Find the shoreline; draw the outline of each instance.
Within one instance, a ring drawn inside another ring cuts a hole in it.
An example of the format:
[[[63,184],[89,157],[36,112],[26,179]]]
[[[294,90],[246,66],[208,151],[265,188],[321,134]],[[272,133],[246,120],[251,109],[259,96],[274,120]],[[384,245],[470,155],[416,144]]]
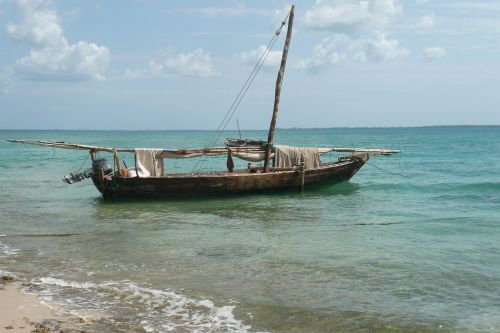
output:
[[[23,285],[23,281],[9,275],[2,275],[0,278],[0,333],[26,333],[33,332],[38,333],[61,332],[86,332],[82,327],[77,327],[81,325],[86,321],[80,318],[74,318],[69,315],[61,314],[40,300],[38,295],[29,293],[25,293],[20,290]]]

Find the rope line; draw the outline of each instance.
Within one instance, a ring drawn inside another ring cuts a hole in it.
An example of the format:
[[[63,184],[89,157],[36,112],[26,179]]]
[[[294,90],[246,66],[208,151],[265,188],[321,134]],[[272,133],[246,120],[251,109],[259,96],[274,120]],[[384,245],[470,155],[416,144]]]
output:
[[[228,109],[224,117],[217,128],[213,138],[210,142],[208,148],[214,147],[229,123],[252,84],[256,76],[262,67],[264,63],[275,44],[289,17],[290,13],[289,12],[267,45],[264,51],[255,65],[253,69],[237,95]],[[200,171],[207,159],[207,155],[202,155],[197,161],[192,171]]]
[[[86,163],[89,158],[89,153],[88,155],[87,153],[85,158],[83,158],[83,161],[78,169],[76,169],[77,172],[83,169],[84,164]],[[70,172],[72,170],[75,170],[77,164],[76,164],[70,168]],[[54,147],[53,150],[55,150]]]
[[[367,162],[365,164],[380,170],[391,174],[405,178],[408,178],[408,176],[398,173],[385,169],[373,164]]]

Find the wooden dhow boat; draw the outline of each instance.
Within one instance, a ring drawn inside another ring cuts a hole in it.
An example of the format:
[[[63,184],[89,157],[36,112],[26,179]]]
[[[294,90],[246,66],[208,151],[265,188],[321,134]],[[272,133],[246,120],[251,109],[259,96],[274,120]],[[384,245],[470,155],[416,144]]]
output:
[[[88,150],[92,161],[92,167],[82,172],[74,173],[64,177],[64,181],[71,184],[90,177],[96,187],[105,199],[144,197],[148,198],[211,195],[226,195],[291,190],[302,191],[306,188],[330,185],[351,179],[372,155],[390,155],[401,152],[397,150],[350,148],[315,148],[280,146],[273,143],[275,129],[279,108],[280,95],[292,30],[294,15],[294,5],[275,35],[278,36],[288,19],[287,33],[276,83],[274,107],[267,140],[263,141],[235,139],[227,139],[224,147],[212,147],[196,149],[147,149],[102,147],[53,141],[6,140],[12,142],[65,149]],[[179,159],[211,156],[226,155],[226,170],[222,171],[174,173],[164,173],[163,159]],[[322,163],[320,155],[329,152],[351,153],[337,158],[335,162]],[[133,153],[135,165],[132,169],[120,164],[120,154]],[[250,163],[243,169],[234,169],[233,157],[242,159],[249,162],[262,162],[262,165],[255,166]],[[110,153],[113,157],[113,164],[99,157],[99,153]]]

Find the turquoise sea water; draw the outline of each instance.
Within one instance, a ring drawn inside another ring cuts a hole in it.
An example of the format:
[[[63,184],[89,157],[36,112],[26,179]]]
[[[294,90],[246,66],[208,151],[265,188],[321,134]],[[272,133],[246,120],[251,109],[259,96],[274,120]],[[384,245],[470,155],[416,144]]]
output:
[[[98,332],[500,332],[500,127],[483,128],[419,128],[279,130],[275,141],[282,144],[402,149],[404,154],[388,157],[373,157],[350,182],[315,191],[187,200],[104,202],[90,181],[69,185],[61,182],[61,176],[90,164],[86,153],[6,143],[7,138],[45,139],[121,147],[188,147],[205,146],[215,133],[207,131],[131,132],[69,131],[0,131],[0,272],[15,274],[31,282],[27,290],[39,292],[42,298],[64,312],[73,313],[88,319],[87,330]],[[167,161],[167,171],[190,170],[190,161]],[[210,158],[206,168],[225,167],[225,159]],[[251,138],[266,138],[264,131],[248,131],[243,134]]]

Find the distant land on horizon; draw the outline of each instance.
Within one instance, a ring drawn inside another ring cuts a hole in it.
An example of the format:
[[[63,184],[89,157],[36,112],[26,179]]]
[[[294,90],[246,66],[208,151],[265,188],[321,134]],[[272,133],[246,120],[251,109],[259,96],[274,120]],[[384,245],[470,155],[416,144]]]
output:
[[[411,126],[351,126],[329,127],[321,127],[303,128],[299,127],[285,128],[278,128],[281,129],[355,129],[359,128],[360,129],[376,129],[378,128],[382,129],[397,128],[483,128],[496,127],[500,127],[500,125],[495,125],[490,125],[433,125]]]
[[[493,124],[489,125],[434,125],[412,126],[350,126],[328,127],[295,127],[283,128],[277,127],[277,130],[310,130],[333,129],[385,129],[408,128],[408,129],[415,128],[495,128],[500,127],[500,124]],[[149,131],[153,132],[158,131],[169,131],[173,132],[178,131],[217,131],[214,129],[0,129],[0,131],[72,131],[94,131],[98,132],[109,131],[113,132],[118,131],[130,131],[132,132]],[[240,131],[266,131],[269,129],[243,129]],[[228,129],[223,131],[228,132],[239,131],[236,129]]]

